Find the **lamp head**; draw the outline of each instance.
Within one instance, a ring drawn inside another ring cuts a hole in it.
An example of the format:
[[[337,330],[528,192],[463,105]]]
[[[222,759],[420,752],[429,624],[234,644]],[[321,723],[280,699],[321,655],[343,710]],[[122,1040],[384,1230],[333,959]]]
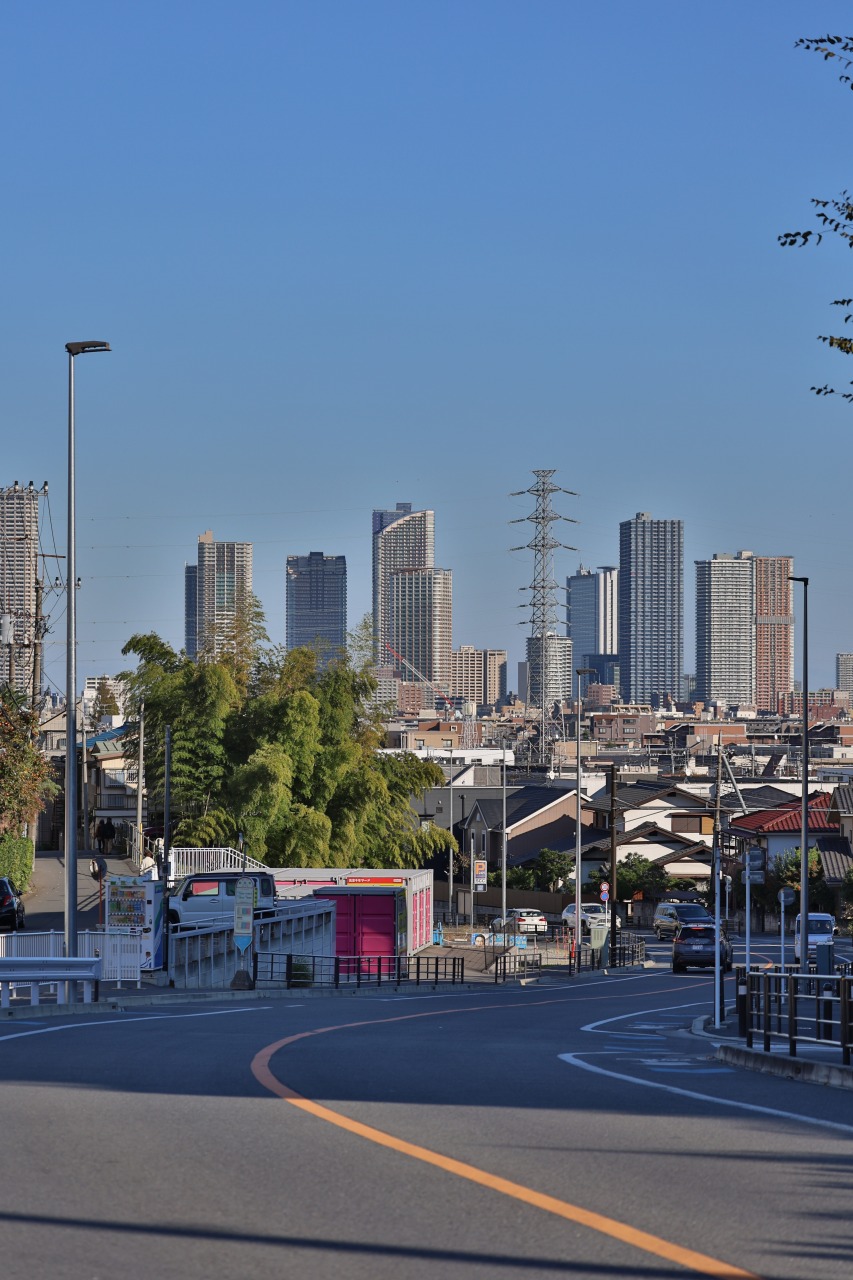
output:
[[[82,354],[95,351],[110,351],[109,343],[100,341],[80,341],[76,342],[70,342],[65,344],[67,353],[72,357]]]

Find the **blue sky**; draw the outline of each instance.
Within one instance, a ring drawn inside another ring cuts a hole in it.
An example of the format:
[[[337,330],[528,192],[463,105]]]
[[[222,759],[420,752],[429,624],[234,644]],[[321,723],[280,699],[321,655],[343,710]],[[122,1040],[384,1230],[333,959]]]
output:
[[[0,14],[5,248],[0,319],[2,483],[49,480],[58,551],[65,550],[66,340],[104,338],[114,351],[77,362],[79,678],[121,669],[120,647],[133,631],[156,630],[178,647],[183,641],[183,569],[201,532],[255,542],[255,582],[273,639],[284,640],[284,557],[315,550],[348,557],[350,623],[370,608],[370,510],[404,501],[436,509],[436,562],[454,571],[454,642],[510,649],[510,685],[525,642],[519,588],[531,581],[531,556],[508,551],[532,502],[507,495],[530,484],[532,468],[556,467],[575,551],[557,557],[557,576],[618,559],[618,522],[641,510],[685,520],[685,668],[693,670],[694,559],[738,549],[795,556],[796,572],[810,575],[811,685],[834,683],[834,653],[853,649],[849,554],[849,471],[853,408],[809,394],[811,384],[847,380],[843,359],[815,341],[838,320],[829,301],[849,293],[849,261],[840,242],[807,251],[780,250],[777,233],[809,223],[809,197],[834,195],[851,182],[849,138],[853,100],[830,66],[793,48],[797,36],[848,31],[848,4],[545,0],[269,2],[89,3],[77,9],[7,0]],[[64,602],[52,599],[46,672],[64,688]]]

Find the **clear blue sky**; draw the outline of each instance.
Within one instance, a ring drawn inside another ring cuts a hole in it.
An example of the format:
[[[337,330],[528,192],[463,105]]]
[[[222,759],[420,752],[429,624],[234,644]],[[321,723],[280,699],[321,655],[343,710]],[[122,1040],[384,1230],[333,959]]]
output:
[[[618,560],[618,522],[641,510],[685,520],[685,668],[693,670],[694,560],[723,550],[795,555],[797,572],[811,575],[811,685],[834,683],[834,653],[853,649],[848,516],[853,408],[809,395],[809,387],[853,373],[815,340],[838,320],[829,300],[850,293],[850,257],[839,242],[809,252],[779,249],[777,233],[809,222],[809,196],[835,194],[853,181],[849,150],[853,100],[830,66],[793,48],[796,37],[853,28],[847,3],[519,0],[169,2],[60,4],[6,1],[0,14],[0,101],[3,110],[2,483],[49,480],[58,550],[65,550],[66,340],[108,339],[114,352],[77,362],[79,677],[122,669],[121,646],[133,631],[156,630],[178,647],[183,642],[183,569],[201,532],[255,542],[255,582],[274,640],[284,640],[284,557],[315,550],[348,557],[350,623],[370,608],[370,510],[404,501],[436,509],[437,563],[454,571],[454,642],[509,648],[511,686],[523,647],[519,588],[531,580],[531,557],[507,550],[523,538],[507,523],[533,506],[509,495],[545,466],[579,496],[560,505],[574,519],[556,573]],[[54,598],[46,670],[64,687],[64,604]]]

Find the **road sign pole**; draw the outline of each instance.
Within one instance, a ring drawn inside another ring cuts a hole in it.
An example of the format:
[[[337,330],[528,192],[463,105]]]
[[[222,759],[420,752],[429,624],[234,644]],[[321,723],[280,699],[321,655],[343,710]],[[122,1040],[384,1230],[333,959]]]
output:
[[[751,959],[751,881],[750,871],[747,870],[745,879],[746,887],[746,966],[747,972],[749,972]]]
[[[783,898],[780,903],[781,911],[781,965],[783,976],[785,972],[785,903]]]

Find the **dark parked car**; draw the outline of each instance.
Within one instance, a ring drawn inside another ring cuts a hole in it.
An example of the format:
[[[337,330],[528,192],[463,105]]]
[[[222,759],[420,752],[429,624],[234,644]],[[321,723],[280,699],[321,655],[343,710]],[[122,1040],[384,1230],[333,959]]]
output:
[[[715,931],[713,922],[708,923],[686,923],[681,925],[673,941],[672,969],[674,973],[683,971],[690,967],[713,967],[715,963]],[[724,930],[720,931],[720,953],[722,969],[729,973],[732,968],[733,948]]]
[[[0,930],[16,930],[25,928],[25,908],[20,894],[9,877],[0,877]]]
[[[692,902],[664,902],[659,904],[655,912],[653,923],[653,930],[659,939],[665,936],[674,937],[682,923],[707,923],[713,919],[702,903]]]

